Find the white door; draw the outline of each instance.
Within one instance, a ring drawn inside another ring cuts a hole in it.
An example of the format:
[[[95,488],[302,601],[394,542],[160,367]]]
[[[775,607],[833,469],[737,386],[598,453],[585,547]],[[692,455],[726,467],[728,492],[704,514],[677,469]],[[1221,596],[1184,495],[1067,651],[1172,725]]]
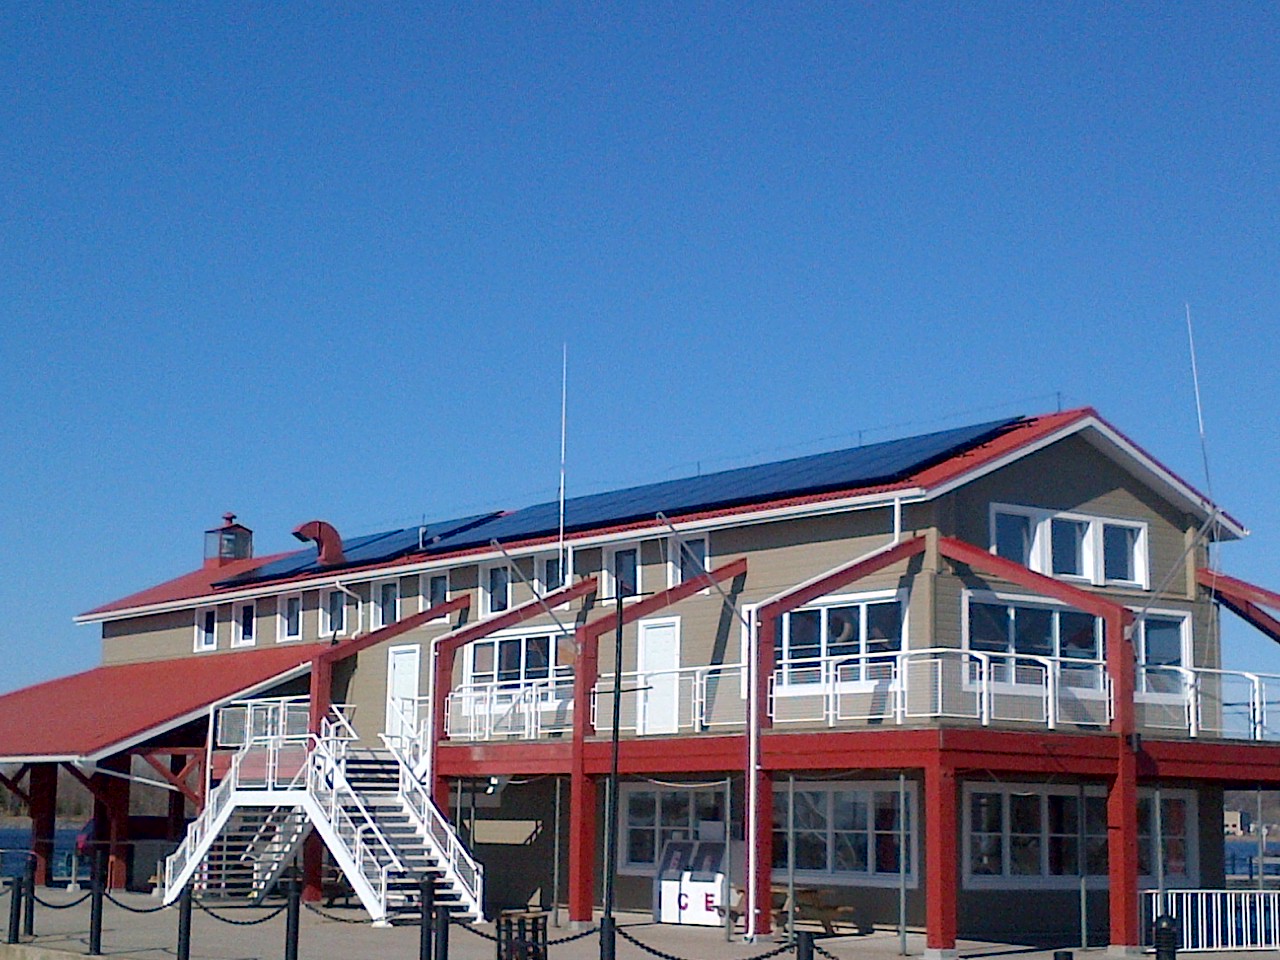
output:
[[[657,621],[642,621],[639,625],[638,670],[637,686],[641,688],[640,697],[641,708],[639,720],[641,734],[669,734],[678,732],[679,712],[680,676],[674,672],[680,665],[679,619],[668,619]]]
[[[415,736],[417,724],[417,700],[419,689],[420,649],[417,644],[391,647],[388,652],[386,733],[390,738]]]

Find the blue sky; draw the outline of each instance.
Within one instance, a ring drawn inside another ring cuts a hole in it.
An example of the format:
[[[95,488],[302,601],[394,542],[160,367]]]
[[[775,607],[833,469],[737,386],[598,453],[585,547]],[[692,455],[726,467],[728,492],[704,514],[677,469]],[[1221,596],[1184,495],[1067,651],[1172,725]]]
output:
[[[1280,587],[1276,348],[1280,239],[1280,7],[1194,4],[627,5],[11,4],[0,9],[0,400],[1,690],[93,665],[97,630],[72,626],[72,615],[198,565],[202,531],[231,509],[256,531],[259,552],[291,548],[290,528],[317,516],[352,534],[552,497],[557,479],[561,346],[570,345],[569,490],[573,494],[853,444],[1004,415],[1089,403],[1192,482],[1203,484],[1183,312],[1191,304],[1200,356],[1214,495],[1255,532],[1221,554],[1227,571]],[[1280,671],[1280,651],[1243,630],[1230,633],[1229,662]]]

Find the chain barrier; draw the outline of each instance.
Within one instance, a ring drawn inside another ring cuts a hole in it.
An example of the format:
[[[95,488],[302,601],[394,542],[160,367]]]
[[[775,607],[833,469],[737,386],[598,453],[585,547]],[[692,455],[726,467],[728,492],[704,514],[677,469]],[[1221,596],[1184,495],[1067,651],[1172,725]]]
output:
[[[303,905],[309,911],[329,921],[347,924],[365,924],[369,922],[367,918],[353,918],[341,917],[327,912],[311,903],[304,902]]]
[[[58,910],[64,910],[73,908],[83,903],[92,896],[91,890],[79,898],[68,903],[60,905],[50,902],[44,900],[34,893],[32,895],[36,904],[49,909]]]
[[[812,944],[813,950],[816,955],[826,958],[826,960],[840,960],[837,956],[831,952],[821,947],[817,940],[815,939]]]
[[[251,920],[237,920],[219,915],[198,900],[193,900],[194,905],[204,913],[221,922],[237,926],[251,926],[261,924],[273,919],[281,914],[288,906],[287,902],[262,917]]]
[[[159,912],[169,908],[163,903],[158,906],[149,908],[139,908],[133,907],[117,899],[108,892],[103,891],[106,899],[116,906],[130,913],[137,914],[149,914]]]
[[[591,927],[583,931],[560,938],[547,941],[547,947],[565,944],[586,938],[599,933],[599,927]]]
[[[450,924],[465,930],[489,942],[498,943],[500,939],[495,935],[490,935],[478,929],[472,924],[459,920],[450,919]]]
[[[620,926],[615,928],[616,934],[634,945],[646,953],[663,960],[692,960],[677,955],[664,952],[642,942],[627,932],[625,928]],[[772,950],[740,959],[741,960],[766,960],[794,951],[795,945],[789,941]]]

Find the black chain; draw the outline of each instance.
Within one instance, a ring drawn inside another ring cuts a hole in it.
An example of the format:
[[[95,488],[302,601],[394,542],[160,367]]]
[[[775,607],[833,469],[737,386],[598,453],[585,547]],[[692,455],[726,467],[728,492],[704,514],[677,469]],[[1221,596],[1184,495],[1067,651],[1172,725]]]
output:
[[[557,939],[547,940],[547,947],[551,946],[564,944],[573,942],[599,933],[599,927],[591,927],[581,932]]]
[[[662,960],[691,960],[674,954],[666,953],[641,942],[630,934],[622,927],[615,928],[617,934],[643,951]],[[770,951],[740,959],[744,960],[765,960],[792,951],[794,947],[793,943],[787,942]]]
[[[455,926],[465,930],[487,941],[497,943],[499,937],[487,934],[474,925],[461,920],[455,920],[451,919],[450,923]]]
[[[836,955],[821,947],[819,943],[815,940],[812,944],[814,953],[820,956],[827,958],[827,960],[839,960]]]
[[[150,908],[136,908],[122,902],[114,897],[108,892],[103,891],[105,898],[113,904],[130,913],[139,914],[149,914],[158,912],[167,909],[167,905],[162,903],[158,906]]]
[[[342,917],[328,913],[311,903],[304,903],[303,906],[310,911],[323,918],[330,921],[347,924],[365,924],[369,920],[362,918],[350,918]]]
[[[237,920],[222,916],[216,913],[197,900],[193,900],[194,905],[208,915],[221,922],[238,926],[249,926],[261,924],[273,919],[285,910],[287,906],[287,902],[261,918],[250,920]]]
[[[86,901],[93,894],[87,891],[83,896],[69,903],[59,905],[44,900],[34,893],[32,895],[35,902],[41,906],[49,909],[58,910],[63,910],[72,908],[78,906]]]

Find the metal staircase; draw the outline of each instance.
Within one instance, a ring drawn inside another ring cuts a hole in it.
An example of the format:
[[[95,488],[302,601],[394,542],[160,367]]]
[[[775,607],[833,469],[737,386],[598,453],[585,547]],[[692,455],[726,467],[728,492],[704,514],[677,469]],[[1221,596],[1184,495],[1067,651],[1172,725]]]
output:
[[[325,723],[320,735],[257,737],[246,742],[235,755],[225,778],[209,793],[203,813],[192,823],[180,847],[165,863],[164,903],[173,903],[189,882],[200,897],[255,901],[267,894],[298,853],[301,843],[313,829],[321,836],[333,860],[375,923],[386,923],[394,912],[417,911],[421,879],[434,878],[437,905],[450,907],[456,916],[475,921],[483,920],[483,872],[434,803],[403,753],[393,748],[377,751],[355,747],[354,732],[342,717]]]

